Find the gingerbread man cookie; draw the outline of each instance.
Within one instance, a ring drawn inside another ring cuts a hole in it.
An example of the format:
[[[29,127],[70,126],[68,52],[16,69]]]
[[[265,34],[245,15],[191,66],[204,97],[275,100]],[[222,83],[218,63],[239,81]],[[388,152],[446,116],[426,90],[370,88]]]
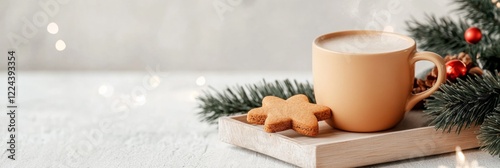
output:
[[[293,96],[286,100],[273,96],[266,96],[262,102],[262,107],[252,109],[248,112],[247,119],[248,123],[264,125],[264,130],[267,132],[277,132],[292,129],[301,134],[309,136],[314,136],[318,134],[319,130],[318,125],[318,121],[332,118],[332,114],[330,108],[320,105],[309,103],[307,96],[301,94]]]

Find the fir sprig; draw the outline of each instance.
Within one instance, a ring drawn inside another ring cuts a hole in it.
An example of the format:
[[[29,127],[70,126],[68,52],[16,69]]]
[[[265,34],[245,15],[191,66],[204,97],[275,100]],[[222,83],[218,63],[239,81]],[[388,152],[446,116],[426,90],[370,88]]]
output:
[[[408,31],[412,37],[418,41],[419,48],[425,50],[435,52],[443,56],[463,52],[469,53],[474,63],[482,64],[482,69],[487,70],[491,72],[500,71],[500,9],[496,7],[499,2],[488,0],[454,0],[459,7],[454,11],[465,18],[455,22],[448,17],[437,18],[431,15],[427,15],[427,20],[423,23],[414,19],[407,22]],[[490,152],[490,154],[500,156],[500,88],[499,77],[496,73],[494,75],[488,74],[480,77],[468,78],[464,80],[459,79],[458,83],[441,85],[440,90],[434,93],[425,103],[427,110],[423,111],[431,117],[431,123],[438,129],[449,132],[453,130],[458,133],[462,130],[472,126],[481,125],[478,137],[482,146],[481,148]],[[472,26],[478,27],[482,32],[483,38],[479,43],[472,45],[465,42],[464,35],[465,31]],[[480,61],[475,61],[477,55]]]
[[[474,126],[481,125],[486,117],[493,112],[500,102],[500,79],[498,75],[492,75],[491,73],[487,73],[482,76],[471,77],[469,76],[464,80],[458,79],[457,83],[450,83],[441,85],[440,90],[433,93],[430,98],[426,100],[425,104],[426,108],[425,113],[431,117],[431,125],[435,125],[436,128],[450,133],[453,128],[458,134],[462,130]]]
[[[459,5],[455,12],[464,16],[464,20],[454,21],[449,17],[436,18],[434,15],[427,15],[426,21],[422,22],[415,19],[406,22],[407,26],[407,30],[410,34],[418,43],[419,48],[428,51],[435,52],[443,56],[450,54],[456,54],[460,52],[465,52],[470,54],[473,61],[475,63],[476,56],[480,56],[481,61],[484,64],[482,68],[490,71],[500,70],[500,55],[496,51],[500,42],[500,9],[490,0],[454,0]],[[464,38],[465,31],[471,26],[475,26],[482,30],[483,37],[479,43],[472,45],[467,43]]]
[[[492,72],[496,71],[500,71],[500,41],[497,41],[499,42],[492,44],[489,48],[491,49],[485,49],[480,58],[481,60],[485,60],[483,64],[484,64],[485,69],[489,70]]]
[[[448,17],[445,17],[437,19],[434,15],[426,15],[426,23],[423,23],[414,19],[406,22],[408,29],[408,31],[411,35],[418,43],[419,48],[423,49],[423,50],[435,52],[443,56],[449,54],[453,54],[465,51],[467,47],[467,43],[466,43],[463,35],[465,31],[470,25],[465,22],[461,21],[457,22]]]
[[[481,126],[479,133],[478,138],[481,144],[481,149],[488,151],[492,156],[498,155],[500,158],[500,103],[499,105],[496,109],[496,111],[487,117]]]
[[[454,0],[458,5],[457,11],[465,17],[469,21],[474,25],[479,26],[487,36],[485,37],[491,37],[491,35],[500,33],[500,22],[499,18],[500,10],[495,6],[497,5],[490,0]],[[492,42],[488,40],[490,39],[485,39],[487,43]]]
[[[198,114],[202,116],[202,120],[214,124],[219,117],[237,114],[247,113],[252,108],[260,107],[262,99],[266,96],[276,96],[285,99],[297,94],[305,94],[313,104],[315,100],[312,86],[309,82],[301,83],[295,80],[293,82],[287,79],[285,80],[279,80],[269,83],[264,80],[262,82],[254,84],[242,86],[228,87],[220,91],[212,88],[212,92],[206,90],[203,95],[197,98],[199,102],[199,107],[201,110]]]

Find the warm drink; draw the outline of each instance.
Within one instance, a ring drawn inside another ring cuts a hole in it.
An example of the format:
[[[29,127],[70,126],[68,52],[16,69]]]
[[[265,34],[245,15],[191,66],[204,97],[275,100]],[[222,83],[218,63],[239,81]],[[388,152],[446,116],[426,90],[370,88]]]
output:
[[[320,47],[333,51],[343,53],[378,53],[403,50],[410,47],[413,43],[410,39],[406,39],[392,34],[380,32],[381,33],[370,33],[352,34],[348,34],[334,37],[330,38],[319,39],[318,43]]]
[[[392,33],[375,31],[356,30],[331,33],[318,37],[313,43],[313,52],[312,59],[314,92],[317,104],[327,106],[332,110],[333,118],[327,121],[330,125],[338,129],[357,132],[371,132],[384,130],[395,126],[416,103],[427,97],[439,88],[439,85],[445,81],[445,75],[444,61],[439,55],[429,52],[416,52],[416,45],[413,39],[405,36]],[[437,66],[438,72],[436,84],[426,91],[415,95],[411,93],[413,87],[415,62],[421,60],[429,60]]]

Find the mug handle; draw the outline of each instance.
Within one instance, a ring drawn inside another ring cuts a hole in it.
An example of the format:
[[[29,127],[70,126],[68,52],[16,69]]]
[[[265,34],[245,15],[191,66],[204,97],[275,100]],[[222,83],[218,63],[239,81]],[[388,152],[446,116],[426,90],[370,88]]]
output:
[[[423,60],[428,60],[434,63],[437,68],[438,72],[438,74],[436,82],[432,87],[423,92],[411,95],[408,100],[407,103],[405,110],[406,112],[410,111],[413,107],[415,105],[420,101],[425,98],[429,97],[432,93],[438,89],[441,84],[445,82],[446,78],[445,64],[443,58],[437,54],[432,52],[416,52],[410,60],[409,64],[414,66],[412,67],[415,68],[414,64],[418,61]]]

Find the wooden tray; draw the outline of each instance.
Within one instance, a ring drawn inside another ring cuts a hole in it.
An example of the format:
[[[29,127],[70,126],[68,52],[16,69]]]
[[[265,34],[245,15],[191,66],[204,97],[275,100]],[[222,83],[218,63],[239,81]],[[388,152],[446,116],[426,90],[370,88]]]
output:
[[[403,121],[393,128],[385,131],[374,133],[355,133],[342,131],[333,129],[322,120],[319,125],[320,131],[319,136],[313,137],[309,137],[301,135],[291,130],[275,133],[267,133],[263,131],[263,127],[259,125],[253,125],[246,122],[246,115],[242,115],[222,118],[219,121],[219,134],[221,141],[268,155],[270,156],[301,167],[347,167],[362,166],[393,161],[438,154],[450,152],[454,151],[456,146],[460,146],[463,149],[475,148],[479,147],[478,141],[474,132],[478,130],[478,128],[463,130],[460,135],[453,133],[444,133],[440,130],[437,132],[433,126],[428,126],[427,120],[421,111],[412,111],[407,113]]]

